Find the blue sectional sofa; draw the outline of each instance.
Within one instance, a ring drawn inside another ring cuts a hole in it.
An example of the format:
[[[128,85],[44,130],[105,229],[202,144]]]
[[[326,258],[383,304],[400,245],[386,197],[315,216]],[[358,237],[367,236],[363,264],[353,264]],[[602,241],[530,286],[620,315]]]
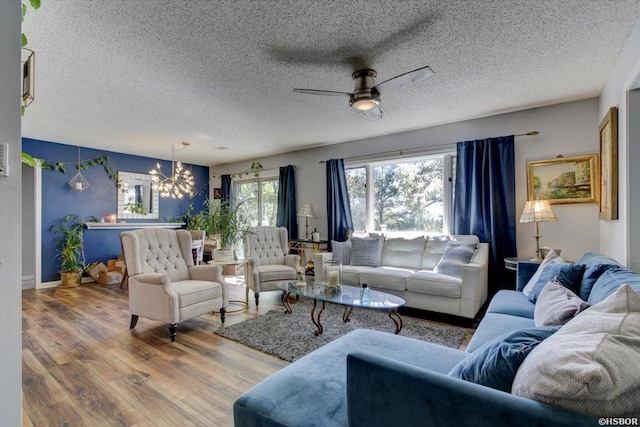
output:
[[[401,336],[368,330],[354,331],[309,354],[266,379],[242,395],[234,404],[234,426],[352,426],[356,427],[395,426],[494,426],[498,425],[539,426],[598,426],[598,419],[505,392],[452,377],[448,373],[460,362],[471,356],[484,344],[506,333],[534,326],[534,306],[521,291],[538,267],[536,263],[518,263],[517,290],[501,290],[494,296],[465,352]],[[594,305],[603,300],[623,284],[629,284],[640,293],[640,275],[622,267],[612,259],[600,254],[586,253],[578,263],[586,265],[576,293]]]

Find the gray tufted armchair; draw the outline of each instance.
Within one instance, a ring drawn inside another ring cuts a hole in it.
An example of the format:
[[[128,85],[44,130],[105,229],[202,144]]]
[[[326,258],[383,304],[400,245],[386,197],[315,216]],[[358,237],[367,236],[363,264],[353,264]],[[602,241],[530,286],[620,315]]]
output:
[[[296,268],[300,266],[300,255],[289,255],[288,230],[283,227],[269,227],[262,226],[251,228],[244,240],[244,255],[247,260],[248,271],[244,272],[247,285],[254,292],[256,306],[258,306],[260,292],[265,291],[277,290],[278,282],[290,280],[296,281]]]
[[[225,319],[225,313],[228,300],[228,287],[222,275],[222,267],[210,265],[194,265],[191,246],[191,235],[188,230],[143,229],[123,232],[120,236],[129,278],[129,303],[132,316],[130,329],[134,328],[140,316],[169,324],[171,341],[175,341],[177,324],[182,321],[219,310],[222,324]]]

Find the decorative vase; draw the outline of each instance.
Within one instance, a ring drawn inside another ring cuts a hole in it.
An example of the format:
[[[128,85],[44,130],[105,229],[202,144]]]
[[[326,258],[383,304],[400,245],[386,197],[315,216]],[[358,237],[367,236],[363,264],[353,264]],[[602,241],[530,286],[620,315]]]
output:
[[[306,285],[305,275],[301,273],[297,273],[296,278],[296,282],[295,286],[298,287],[305,287]]]
[[[342,282],[342,262],[335,260],[325,260],[323,264],[323,268],[324,284],[325,288],[339,288]]]

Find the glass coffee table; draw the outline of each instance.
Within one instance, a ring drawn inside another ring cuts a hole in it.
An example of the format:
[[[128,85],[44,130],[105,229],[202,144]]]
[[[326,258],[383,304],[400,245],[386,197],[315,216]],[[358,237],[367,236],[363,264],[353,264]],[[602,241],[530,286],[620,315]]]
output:
[[[403,324],[401,317],[397,312],[398,308],[405,304],[405,300],[394,295],[369,289],[369,297],[362,301],[361,294],[363,288],[346,285],[342,285],[339,293],[325,292],[325,286],[321,283],[309,283],[304,286],[297,286],[295,282],[285,282],[278,283],[278,288],[283,291],[282,300],[286,313],[293,313],[288,300],[289,295],[302,296],[313,299],[313,307],[311,313],[311,319],[316,328],[313,334],[317,336],[323,334],[323,327],[320,321],[321,315],[325,308],[327,302],[344,306],[343,322],[349,322],[353,307],[388,311],[388,316],[394,323],[396,328],[394,333],[397,334],[401,331]],[[322,307],[316,312],[318,308],[318,301],[322,301]]]

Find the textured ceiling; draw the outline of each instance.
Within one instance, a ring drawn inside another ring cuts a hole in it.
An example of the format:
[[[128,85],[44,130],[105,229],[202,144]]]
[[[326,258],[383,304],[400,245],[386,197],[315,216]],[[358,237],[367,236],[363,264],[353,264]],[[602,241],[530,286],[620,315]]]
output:
[[[26,14],[22,29],[36,53],[36,99],[23,116],[22,136],[159,158],[171,158],[171,145],[190,140],[192,147],[176,155],[178,160],[205,165],[213,165],[368,137],[598,96],[631,32],[640,11],[640,0],[530,0],[306,1],[208,1],[148,0],[70,1],[42,0],[41,8]],[[382,120],[372,121],[350,109],[346,99],[292,93],[294,87],[352,92],[354,67],[367,66],[378,71],[378,82],[428,64],[436,75],[401,91],[384,95],[381,104],[386,112]]]

